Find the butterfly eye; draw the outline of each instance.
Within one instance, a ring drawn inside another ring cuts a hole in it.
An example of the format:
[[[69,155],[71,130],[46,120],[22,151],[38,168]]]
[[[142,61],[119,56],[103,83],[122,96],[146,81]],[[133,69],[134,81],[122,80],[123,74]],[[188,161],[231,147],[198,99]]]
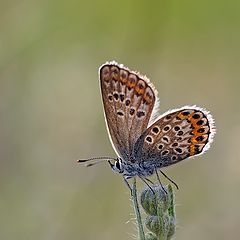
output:
[[[115,165],[117,169],[121,170],[120,169],[120,165],[119,162],[116,162],[116,165]]]
[[[121,170],[121,166],[119,161],[116,161],[115,166],[119,171]]]

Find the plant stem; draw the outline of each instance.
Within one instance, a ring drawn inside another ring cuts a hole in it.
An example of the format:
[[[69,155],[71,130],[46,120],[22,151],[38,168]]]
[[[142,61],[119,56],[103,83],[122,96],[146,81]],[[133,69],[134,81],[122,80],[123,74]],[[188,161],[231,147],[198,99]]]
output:
[[[157,236],[157,239],[160,240],[166,240],[167,238],[167,233],[166,228],[164,224],[164,214],[163,207],[161,203],[158,203],[157,209],[158,221],[160,228],[161,229],[162,229]]]
[[[145,236],[143,228],[143,224],[142,223],[140,211],[138,203],[137,194],[136,182],[136,178],[133,179],[132,195],[132,199],[135,213],[136,217],[137,224],[138,230],[139,240],[145,240]]]

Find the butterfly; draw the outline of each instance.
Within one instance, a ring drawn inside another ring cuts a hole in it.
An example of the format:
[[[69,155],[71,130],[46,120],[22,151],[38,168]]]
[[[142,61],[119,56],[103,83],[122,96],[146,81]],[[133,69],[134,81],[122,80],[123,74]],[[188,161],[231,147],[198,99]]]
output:
[[[147,177],[155,173],[157,174],[159,181],[158,170],[166,177],[176,185],[176,184],[161,171],[162,168],[175,164],[181,161],[201,154],[208,150],[213,139],[215,132],[214,120],[209,112],[202,108],[195,106],[185,106],[181,108],[169,111],[160,116],[159,111],[159,102],[157,90],[146,76],[143,76],[137,72],[133,71],[114,61],[110,61],[102,65],[99,70],[100,85],[106,123],[110,139],[118,158],[108,158],[108,161],[113,171],[121,174],[129,187],[131,188],[127,180],[136,176],[140,178],[147,184],[146,180],[150,181]],[[84,162],[97,159],[104,159],[106,157],[81,160],[77,161]],[[95,163],[91,163],[86,166],[91,166]],[[113,164],[110,160],[114,160]]]

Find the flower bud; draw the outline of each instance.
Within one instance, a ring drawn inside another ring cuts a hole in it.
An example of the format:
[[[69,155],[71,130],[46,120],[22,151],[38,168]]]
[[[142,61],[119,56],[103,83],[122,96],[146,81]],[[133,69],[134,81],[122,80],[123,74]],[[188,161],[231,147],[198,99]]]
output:
[[[168,187],[164,187],[164,191],[161,186],[153,186],[152,189],[146,188],[141,194],[141,204],[143,208],[148,215],[145,220],[145,225],[151,232],[147,234],[148,238],[145,239],[149,240],[162,239],[169,240],[174,235],[176,226],[175,215],[174,196],[173,191],[171,185],[168,185]]]

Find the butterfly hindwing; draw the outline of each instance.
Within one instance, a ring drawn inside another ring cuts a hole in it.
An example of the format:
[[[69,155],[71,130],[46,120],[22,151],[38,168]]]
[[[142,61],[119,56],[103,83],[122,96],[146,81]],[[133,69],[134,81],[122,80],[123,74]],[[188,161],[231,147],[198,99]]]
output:
[[[213,120],[210,114],[206,111],[200,108],[193,106],[195,107],[186,107],[172,111],[162,116],[151,125],[139,139],[134,149],[140,149],[139,151],[135,151],[135,158],[140,159],[143,161],[151,161],[159,167],[165,167],[173,164],[185,159],[202,153],[207,150],[212,139],[215,130],[213,124]]]

